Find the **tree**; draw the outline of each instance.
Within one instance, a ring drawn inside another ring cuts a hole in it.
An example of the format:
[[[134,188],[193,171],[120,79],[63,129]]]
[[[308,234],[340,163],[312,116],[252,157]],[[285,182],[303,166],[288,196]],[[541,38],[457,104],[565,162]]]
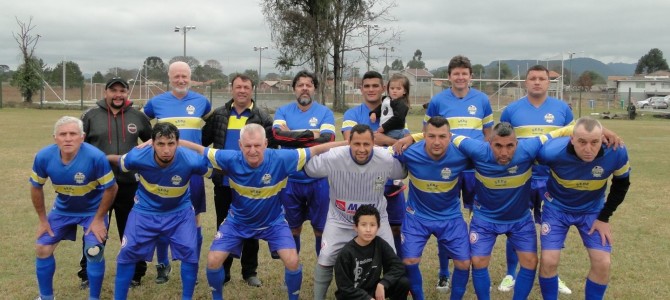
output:
[[[177,61],[182,61],[187,63],[191,69],[192,70],[196,68],[196,67],[200,65],[200,63],[195,57],[189,56],[183,57],[185,56],[174,56],[169,62],[169,64],[171,64]]]
[[[422,61],[422,54],[421,50],[417,49],[415,52],[413,57],[411,61],[407,63],[407,68],[416,69],[425,69],[425,62]]]
[[[404,67],[403,63],[401,59],[396,59],[392,62],[391,66],[391,70],[397,70],[399,71],[404,69]]]
[[[669,69],[667,61],[663,57],[663,52],[657,48],[653,48],[646,54],[640,58],[636,67],[635,72],[637,74],[647,74],[652,73],[656,71]]]
[[[281,80],[281,75],[276,73],[270,72],[271,73],[267,73],[265,77],[265,80],[271,80],[276,81]]]
[[[19,28],[19,33],[13,33],[13,36],[19,46],[23,60],[22,64],[13,75],[11,83],[14,86],[18,86],[22,95],[27,103],[32,103],[32,95],[42,87],[42,80],[40,76],[41,68],[41,61],[33,57],[40,35],[33,36],[31,33],[35,27],[32,23],[32,16],[27,23],[15,18]],[[38,70],[38,64],[40,68]]]
[[[260,83],[259,79],[258,72],[257,70],[247,69],[242,73],[252,79],[252,82],[253,80],[255,86],[259,85]]]
[[[163,83],[168,83],[167,67],[164,63],[162,59],[159,57],[154,56],[150,56],[145,59],[144,64],[146,67],[147,78],[151,80],[159,81]]]
[[[575,85],[581,90],[584,91],[590,91],[593,85],[593,83],[590,72],[588,71],[584,71],[579,77]]]
[[[207,66],[214,69],[218,70],[222,72],[223,71],[223,67],[221,63],[217,60],[213,59],[208,59],[210,60],[206,60],[203,64],[203,66]]]
[[[8,65],[0,65],[0,83],[5,81],[7,79],[11,78],[13,73],[10,69]]]
[[[81,71],[77,63],[68,60],[65,64],[65,88],[78,88],[83,86],[84,82],[84,78]],[[52,85],[59,86],[63,86],[63,62],[59,62],[53,70],[50,70],[48,78],[48,82]]]
[[[97,71],[92,77],[92,82],[95,83],[105,83],[105,81],[104,77],[100,71]]]
[[[483,79],[485,72],[486,74],[485,68],[483,65],[479,64],[476,64],[472,66],[472,77],[475,78],[475,77],[477,78],[482,77]]]
[[[128,81],[133,80],[135,79],[139,72],[139,69],[127,69],[116,67],[112,68],[110,68],[104,76],[105,77],[105,81],[110,79],[114,77],[120,77]]]

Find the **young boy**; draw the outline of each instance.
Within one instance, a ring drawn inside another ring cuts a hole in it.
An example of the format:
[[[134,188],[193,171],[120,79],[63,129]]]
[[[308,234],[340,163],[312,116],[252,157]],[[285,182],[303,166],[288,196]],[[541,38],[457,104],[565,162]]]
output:
[[[335,294],[337,299],[362,299],[366,300],[373,299],[406,299],[409,291],[409,281],[404,275],[406,271],[402,262],[387,242],[376,236],[379,227],[380,215],[377,209],[371,205],[362,205],[357,210],[354,216],[354,229],[358,235],[344,246],[338,256],[335,266],[335,275],[337,290]]]

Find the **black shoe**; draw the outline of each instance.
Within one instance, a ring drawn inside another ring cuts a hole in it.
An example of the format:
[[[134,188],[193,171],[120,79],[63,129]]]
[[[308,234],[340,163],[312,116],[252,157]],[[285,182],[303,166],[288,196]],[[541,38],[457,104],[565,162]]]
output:
[[[156,281],[155,279],[156,284],[163,284],[169,281],[169,275],[171,271],[171,266],[170,264],[166,265],[162,264],[159,264],[156,266],[157,270],[157,276]]]
[[[137,280],[133,279],[130,284],[131,289],[132,288],[135,288],[141,286],[141,280]]]
[[[78,287],[82,290],[86,290],[85,289],[89,288],[89,281],[87,280],[82,280],[80,284],[80,287]]]

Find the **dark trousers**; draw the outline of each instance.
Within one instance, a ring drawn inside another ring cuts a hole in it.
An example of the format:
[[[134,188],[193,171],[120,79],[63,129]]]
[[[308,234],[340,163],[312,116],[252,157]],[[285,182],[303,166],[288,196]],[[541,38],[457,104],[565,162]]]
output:
[[[258,239],[248,239],[243,242],[242,252],[240,259],[241,261],[242,275],[244,279],[257,275],[259,244]],[[217,223],[217,229],[226,217],[232,201],[232,190],[230,187],[215,183],[214,188],[214,195]],[[233,257],[229,255],[223,265],[225,271],[226,281],[230,281],[230,271],[233,261]]]
[[[410,289],[410,284],[408,278],[404,276],[397,280],[395,284],[390,286],[390,287],[385,289],[385,293],[386,297],[392,300],[406,300]],[[374,291],[370,296],[374,299]]]
[[[111,224],[112,212],[116,218],[117,227],[119,234],[119,239],[122,240],[128,216],[134,204],[134,198],[138,185],[137,183],[118,183],[118,190],[113,204],[109,212],[109,219]],[[145,275],[147,268],[147,262],[141,261],[136,264],[133,280],[139,281]],[[77,276],[83,280],[88,280],[87,275],[87,261],[85,255],[83,255],[84,248],[83,237],[82,238],[82,257],[80,261],[81,268]]]

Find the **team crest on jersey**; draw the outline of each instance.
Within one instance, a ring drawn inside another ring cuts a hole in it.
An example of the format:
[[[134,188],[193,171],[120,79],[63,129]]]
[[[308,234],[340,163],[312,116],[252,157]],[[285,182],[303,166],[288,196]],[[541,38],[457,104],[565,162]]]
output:
[[[385,179],[381,176],[379,176],[375,179],[374,184],[374,189],[378,191],[382,191],[384,187]]]
[[[468,106],[468,111],[470,115],[475,115],[477,111],[477,107],[473,105],[469,105],[471,106]]]
[[[478,240],[478,234],[475,232],[471,232],[469,237],[470,241],[471,244],[475,244]]]
[[[176,186],[177,186],[182,182],[182,178],[180,176],[176,175],[174,175],[171,179],[172,184]]]
[[[218,233],[216,233],[214,238],[215,240],[219,240],[223,238],[223,234],[219,231],[216,232]]]
[[[136,195],[133,199],[134,203],[135,204],[139,203],[139,199]]]
[[[448,168],[443,168],[441,171],[441,178],[446,180],[447,179],[451,176],[452,173],[450,169]]]
[[[547,113],[544,117],[545,121],[548,123],[553,123],[555,119],[555,116],[553,114],[549,113]]]
[[[124,248],[127,244],[127,239],[126,235],[123,235],[123,237],[121,243],[121,248]]]
[[[193,115],[195,112],[196,108],[192,105],[188,105],[186,108],[186,111],[188,115]]]
[[[551,232],[551,227],[549,223],[543,222],[541,228],[541,235],[546,235]]]
[[[127,131],[132,134],[138,133],[137,132],[137,125],[133,123],[129,123],[127,126]]]
[[[272,177],[269,173],[267,173],[263,175],[261,180],[263,184],[267,185],[271,183]]]
[[[516,165],[507,169],[508,173],[512,174],[516,174],[518,170],[518,166]]]
[[[547,192],[545,192],[544,195],[545,200],[549,201],[550,202],[554,201],[553,200],[553,197]]]
[[[86,177],[83,173],[79,172],[78,172],[74,175],[74,179],[77,184],[83,184],[86,178]]]
[[[413,215],[414,213],[415,215],[415,210],[410,206],[408,205],[406,208],[406,212]]]
[[[318,119],[314,117],[313,117],[309,119],[309,125],[312,127],[316,127],[318,123]]]
[[[604,169],[600,166],[596,166],[592,169],[591,173],[592,172],[593,177],[598,178],[602,177],[603,173],[604,173]]]

